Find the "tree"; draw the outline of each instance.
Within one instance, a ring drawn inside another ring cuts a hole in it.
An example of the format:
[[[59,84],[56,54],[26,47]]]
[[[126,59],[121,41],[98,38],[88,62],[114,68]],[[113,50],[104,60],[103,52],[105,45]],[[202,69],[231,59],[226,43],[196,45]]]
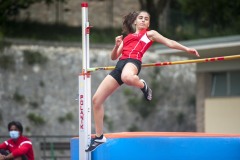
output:
[[[152,29],[159,30],[159,17],[163,12],[167,5],[167,4],[171,2],[171,0],[139,0],[140,5],[141,9],[142,10],[146,10],[151,16],[151,20],[150,24]]]
[[[200,25],[204,27],[211,27],[213,31],[213,29],[221,30],[232,25],[236,24],[236,22],[240,20],[239,12],[240,8],[240,1],[238,0],[230,0],[232,1],[226,0],[216,0],[218,1],[212,0],[211,1],[207,0],[196,1],[190,0],[178,0],[179,4],[180,2],[182,12],[184,12],[195,19],[198,23]]]

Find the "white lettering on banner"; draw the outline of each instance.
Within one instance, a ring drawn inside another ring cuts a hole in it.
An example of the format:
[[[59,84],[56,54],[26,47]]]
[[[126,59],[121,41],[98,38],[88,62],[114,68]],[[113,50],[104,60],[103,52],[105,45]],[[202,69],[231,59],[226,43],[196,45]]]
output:
[[[80,130],[84,130],[84,117],[85,119],[84,114],[84,97],[85,96],[81,95],[79,97],[80,103],[79,101],[80,105],[79,107],[80,113],[79,117],[80,116],[79,120],[80,118]]]

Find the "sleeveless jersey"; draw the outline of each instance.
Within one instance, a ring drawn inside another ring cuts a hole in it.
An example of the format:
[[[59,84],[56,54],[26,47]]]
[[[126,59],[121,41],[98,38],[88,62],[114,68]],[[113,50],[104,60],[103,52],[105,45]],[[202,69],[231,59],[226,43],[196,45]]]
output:
[[[153,41],[150,40],[147,35],[147,30],[143,30],[138,33],[139,34],[134,33],[128,34],[123,40],[123,47],[122,54],[120,58],[120,60],[126,59],[129,58],[136,59],[140,61],[142,61],[142,58],[147,49],[152,45]]]
[[[29,160],[34,160],[34,154],[33,150],[32,143],[27,137],[21,136],[15,141],[12,139],[10,139],[6,141],[1,144],[0,145],[0,149],[9,150],[12,154],[14,157],[23,156],[21,155],[26,155],[28,159]]]

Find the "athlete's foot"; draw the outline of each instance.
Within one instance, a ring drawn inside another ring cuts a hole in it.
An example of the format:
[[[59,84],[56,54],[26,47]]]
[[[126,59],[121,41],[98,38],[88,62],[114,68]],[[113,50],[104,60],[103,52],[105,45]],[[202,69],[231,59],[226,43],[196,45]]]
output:
[[[142,79],[139,80],[142,81],[144,83],[144,87],[141,89],[143,93],[145,98],[147,99],[145,100],[151,101],[152,99],[152,90],[147,86],[146,82]]]
[[[98,146],[106,142],[106,137],[103,135],[102,135],[99,137],[95,136],[97,137],[91,139],[91,142],[89,146],[85,151],[87,152],[91,152],[95,150]]]

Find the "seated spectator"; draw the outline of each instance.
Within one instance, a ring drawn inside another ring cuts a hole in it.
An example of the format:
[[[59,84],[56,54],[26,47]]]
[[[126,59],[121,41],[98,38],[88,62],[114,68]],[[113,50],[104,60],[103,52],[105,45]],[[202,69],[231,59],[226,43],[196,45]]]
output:
[[[13,121],[8,124],[8,128],[9,134],[11,138],[7,140],[0,144],[0,160],[34,160],[34,154],[33,150],[32,143],[27,137],[25,137],[22,135],[23,131],[23,127],[21,123],[17,121]]]

